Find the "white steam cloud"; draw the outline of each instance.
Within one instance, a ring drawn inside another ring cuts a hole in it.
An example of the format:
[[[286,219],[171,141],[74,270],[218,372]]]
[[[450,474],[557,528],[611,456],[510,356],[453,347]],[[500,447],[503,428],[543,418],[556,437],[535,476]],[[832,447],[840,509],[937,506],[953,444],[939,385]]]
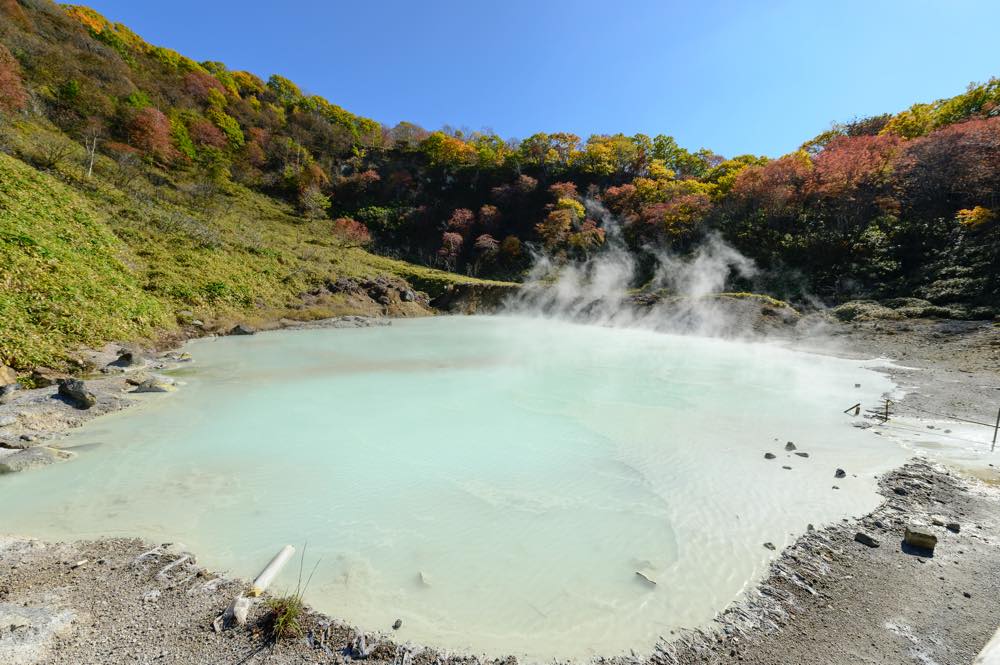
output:
[[[751,332],[749,317],[759,309],[757,302],[722,301],[717,296],[734,276],[749,278],[757,272],[754,263],[715,234],[709,235],[688,258],[668,252],[647,250],[655,267],[652,278],[642,285],[637,284],[640,270],[636,256],[627,249],[618,222],[598,201],[586,200],[589,216],[601,219],[606,235],[605,245],[599,253],[583,263],[556,264],[548,255],[538,255],[522,290],[505,305],[505,312],[541,315],[612,326],[647,327],[665,331],[713,336],[742,336]]]

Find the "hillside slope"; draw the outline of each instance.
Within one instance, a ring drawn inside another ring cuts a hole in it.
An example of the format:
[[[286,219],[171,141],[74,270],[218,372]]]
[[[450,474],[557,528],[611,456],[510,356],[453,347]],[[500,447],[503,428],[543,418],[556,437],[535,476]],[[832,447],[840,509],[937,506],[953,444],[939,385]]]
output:
[[[167,179],[167,174],[153,170],[132,174],[127,183],[117,178],[119,167],[106,158],[98,158],[90,179],[79,167],[86,157],[83,148],[42,123],[22,122],[7,134],[8,144],[18,151],[40,142],[64,145],[68,152],[65,162],[47,173],[0,152],[0,307],[3,333],[0,337],[0,362],[22,369],[62,363],[78,346],[137,339],[151,341],[175,334],[192,321],[203,321],[207,330],[222,328],[238,320],[258,323],[282,317],[308,319],[349,313],[410,315],[428,312],[423,305],[395,301],[388,306],[348,292],[336,293],[323,287],[345,277],[358,281],[383,276],[398,283],[401,278],[434,295],[451,283],[476,280],[371,254],[332,235],[329,221],[302,219],[287,205],[235,185],[209,191]]]

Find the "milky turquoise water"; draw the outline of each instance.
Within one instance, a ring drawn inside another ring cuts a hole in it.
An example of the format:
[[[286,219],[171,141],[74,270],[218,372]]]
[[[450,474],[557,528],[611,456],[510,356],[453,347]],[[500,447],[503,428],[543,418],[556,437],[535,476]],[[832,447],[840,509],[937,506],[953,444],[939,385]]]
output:
[[[0,478],[0,505],[22,507],[5,512],[0,531],[55,539],[127,534],[184,543],[212,567],[252,578],[281,545],[308,542],[308,564],[322,558],[306,597],[316,607],[368,629],[388,629],[397,617],[404,623],[396,638],[457,650],[527,655],[530,660],[649,650],[659,635],[708,622],[762,574],[774,553],[761,546],[767,540],[780,548],[807,527],[867,512],[877,504],[873,476],[905,460],[901,447],[853,427],[841,410],[859,401],[872,403],[892,386],[886,377],[851,361],[794,352],[779,347],[519,318],[448,318],[399,321],[386,328],[293,331],[196,341],[188,347],[196,363],[177,377],[187,384],[178,393],[145,397],[139,407],[92,422],[65,442],[80,452],[72,463]],[[788,439],[811,456],[806,460],[783,451]],[[278,583],[279,590],[294,585],[294,565]],[[659,583],[653,588],[634,574],[638,569]],[[837,466],[852,474],[834,481]]]

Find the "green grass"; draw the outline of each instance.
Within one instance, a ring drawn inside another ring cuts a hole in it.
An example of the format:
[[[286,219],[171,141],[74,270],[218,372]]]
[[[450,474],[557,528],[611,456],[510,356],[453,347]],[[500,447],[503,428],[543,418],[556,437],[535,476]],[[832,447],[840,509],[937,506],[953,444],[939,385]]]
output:
[[[299,592],[269,599],[267,605],[270,612],[268,620],[268,637],[275,641],[288,638],[300,637],[302,633],[301,620],[304,614],[304,605],[301,594]]]
[[[257,324],[283,316],[310,318],[357,312],[338,308],[335,299],[320,311],[301,311],[299,294],[337,277],[370,277],[382,274],[399,276],[433,296],[452,283],[481,281],[371,254],[362,249],[344,246],[332,234],[330,220],[303,220],[285,203],[230,183],[210,190],[199,188],[197,177],[145,167],[134,177],[107,158],[98,158],[93,178],[86,178],[84,150],[49,125],[23,121],[0,136],[12,152],[26,161],[0,153],[0,322],[0,362],[24,369],[40,365],[62,366],[75,348],[112,341],[153,340],[168,335],[178,326],[177,321],[192,316],[220,326],[239,320]],[[66,142],[70,153],[46,173],[25,162],[44,163],[45,146]]]

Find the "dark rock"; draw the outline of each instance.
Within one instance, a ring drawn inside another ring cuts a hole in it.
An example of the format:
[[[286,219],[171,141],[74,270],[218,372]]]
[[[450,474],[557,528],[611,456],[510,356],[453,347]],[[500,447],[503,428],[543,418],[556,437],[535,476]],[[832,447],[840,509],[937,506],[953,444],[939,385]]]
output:
[[[392,625],[393,630],[397,630],[402,627],[402,623],[401,619],[396,619],[394,623]]]
[[[238,324],[230,329],[227,334],[230,335],[252,335],[258,332],[254,328],[246,324]]]
[[[785,465],[781,467],[786,470],[791,470],[792,468],[791,466]]]
[[[832,488],[834,490],[838,490],[840,489],[839,486],[833,485]]]
[[[839,479],[841,478],[845,478],[846,476],[846,472],[842,469],[838,468],[835,472],[835,478]]]
[[[951,522],[946,525],[946,529],[956,534],[960,532],[961,528],[960,524],[956,522]]]
[[[765,459],[774,459],[777,457],[773,453],[767,452],[764,456]]]
[[[772,551],[776,551],[776,547],[773,543],[769,542],[766,542],[762,545],[767,549]]]
[[[894,489],[893,487],[893,492],[897,495],[902,496],[906,496],[910,493],[909,492],[908,490],[902,487],[895,487]]]
[[[792,442],[790,441],[786,443],[785,448],[786,451],[792,451],[796,450],[796,445]]]
[[[878,540],[872,536],[863,532],[857,532],[854,537],[854,540],[869,547],[875,548],[879,547],[880,544]]]
[[[96,404],[96,398],[93,393],[87,390],[83,381],[76,379],[64,379],[59,381],[58,394],[72,403],[78,408],[85,409],[92,407]]]
[[[806,452],[795,452],[795,456],[796,455],[803,458],[808,458],[809,454]]]
[[[969,592],[963,592],[963,596],[966,598],[971,598],[972,596],[973,595]]]
[[[140,350],[135,347],[124,347],[119,350],[117,359],[108,365],[121,368],[132,368],[146,365],[146,360]]]
[[[416,295],[411,289],[406,289],[400,292],[400,300],[404,302],[412,302],[416,300]]]
[[[925,527],[917,525],[910,525],[906,527],[904,534],[904,542],[912,547],[933,552],[937,542],[937,537]]]

